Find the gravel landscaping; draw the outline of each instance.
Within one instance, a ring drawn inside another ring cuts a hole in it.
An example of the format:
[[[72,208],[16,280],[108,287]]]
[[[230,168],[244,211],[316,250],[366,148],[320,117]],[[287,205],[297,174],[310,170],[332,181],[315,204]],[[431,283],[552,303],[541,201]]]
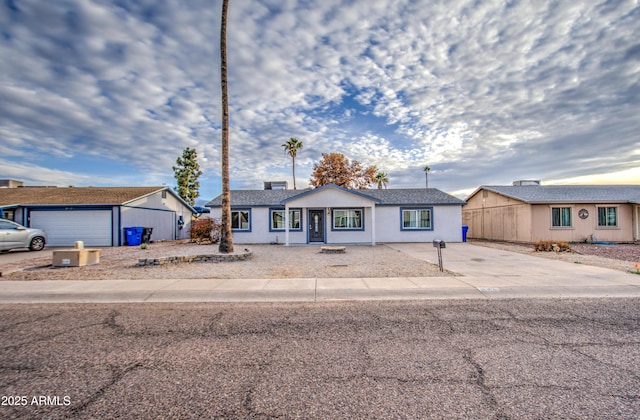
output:
[[[249,249],[253,255],[246,261],[211,263],[196,262],[140,267],[138,261],[168,257],[189,257],[217,253],[217,245],[199,245],[185,241],[152,242],[146,250],[135,247],[119,247],[101,248],[100,264],[92,266],[61,268],[51,268],[51,256],[39,257],[36,252],[32,259],[3,265],[0,280],[92,280],[109,279],[220,278],[319,278],[380,277],[422,277],[456,275],[450,272],[441,273],[437,266],[415,258],[382,244],[375,246],[347,246],[346,254],[323,254],[316,246],[235,245],[237,254]],[[595,244],[571,244],[572,252],[535,252],[532,245],[473,240],[471,244],[507,250],[535,256],[626,271],[640,263],[640,244],[599,245]]]
[[[384,245],[373,246],[347,246],[345,254],[323,254],[316,246],[241,245],[235,244],[235,252],[243,252],[246,247],[254,254],[246,261],[211,263],[194,262],[153,266],[138,266],[139,260],[166,257],[212,254],[217,252],[217,245],[198,245],[187,242],[154,242],[145,250],[135,247],[123,247],[103,248],[98,265],[79,267],[51,268],[51,258],[37,258],[15,263],[10,267],[4,267],[2,271],[19,270],[2,276],[0,280],[90,280],[109,279],[214,278],[319,278],[380,277],[419,277],[453,275],[449,272],[441,273],[437,266],[392,249]]]

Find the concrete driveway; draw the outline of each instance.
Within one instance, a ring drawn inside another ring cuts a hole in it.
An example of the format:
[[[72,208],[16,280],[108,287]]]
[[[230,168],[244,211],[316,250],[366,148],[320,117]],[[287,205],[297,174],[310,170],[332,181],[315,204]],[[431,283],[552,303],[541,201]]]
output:
[[[29,251],[28,249],[12,250],[8,252],[4,252],[4,251],[0,253],[0,267],[6,264],[27,260],[35,258],[47,257],[51,257],[54,249],[49,247],[41,251]]]
[[[591,291],[602,293],[603,296],[616,295],[625,290],[635,296],[640,290],[640,276],[627,273],[616,270],[555,260],[464,243],[449,243],[442,251],[444,269],[460,274],[458,279],[484,292],[508,293],[518,290],[522,292],[529,290],[537,295],[546,292],[553,294],[564,289],[579,289],[587,293]],[[437,264],[438,262],[437,250],[432,244],[413,243],[409,244],[393,244],[388,246],[413,256]]]
[[[227,279],[159,279],[121,280],[115,272],[113,280],[89,280],[75,281],[63,280],[41,281],[0,281],[0,303],[112,302],[234,302],[277,301],[314,302],[341,300],[469,299],[535,298],[640,297],[640,276],[619,271],[553,260],[463,243],[451,243],[443,251],[444,268],[459,274],[454,277],[338,278]],[[392,248],[432,263],[437,263],[437,250],[430,244],[392,244]]]

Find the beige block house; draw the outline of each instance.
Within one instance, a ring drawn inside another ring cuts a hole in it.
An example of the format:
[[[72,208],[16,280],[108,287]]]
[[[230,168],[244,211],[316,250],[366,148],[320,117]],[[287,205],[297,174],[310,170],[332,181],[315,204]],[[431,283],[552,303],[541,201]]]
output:
[[[469,226],[467,238],[531,243],[540,240],[548,240],[572,242],[592,241],[613,242],[631,242],[640,240],[640,185],[617,185],[577,186],[561,185],[543,186],[536,181],[524,182],[520,181],[511,186],[481,186],[468,197],[462,213],[463,224]]]

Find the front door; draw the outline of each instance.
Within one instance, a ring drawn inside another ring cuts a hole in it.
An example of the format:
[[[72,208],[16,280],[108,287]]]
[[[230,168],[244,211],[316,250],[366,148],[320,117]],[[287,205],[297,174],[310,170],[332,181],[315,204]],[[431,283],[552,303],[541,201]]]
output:
[[[324,210],[309,210],[309,242],[325,242],[324,233]]]

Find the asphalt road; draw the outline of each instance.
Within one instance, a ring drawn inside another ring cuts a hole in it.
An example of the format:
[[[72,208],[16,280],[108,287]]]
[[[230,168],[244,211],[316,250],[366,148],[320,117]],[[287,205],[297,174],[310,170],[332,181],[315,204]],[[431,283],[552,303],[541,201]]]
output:
[[[489,301],[469,300],[390,302],[266,303],[181,303],[2,305],[0,309],[0,418],[391,418],[466,418],[483,419],[594,418],[637,419],[640,415],[640,298],[612,299],[555,300],[531,299]]]

